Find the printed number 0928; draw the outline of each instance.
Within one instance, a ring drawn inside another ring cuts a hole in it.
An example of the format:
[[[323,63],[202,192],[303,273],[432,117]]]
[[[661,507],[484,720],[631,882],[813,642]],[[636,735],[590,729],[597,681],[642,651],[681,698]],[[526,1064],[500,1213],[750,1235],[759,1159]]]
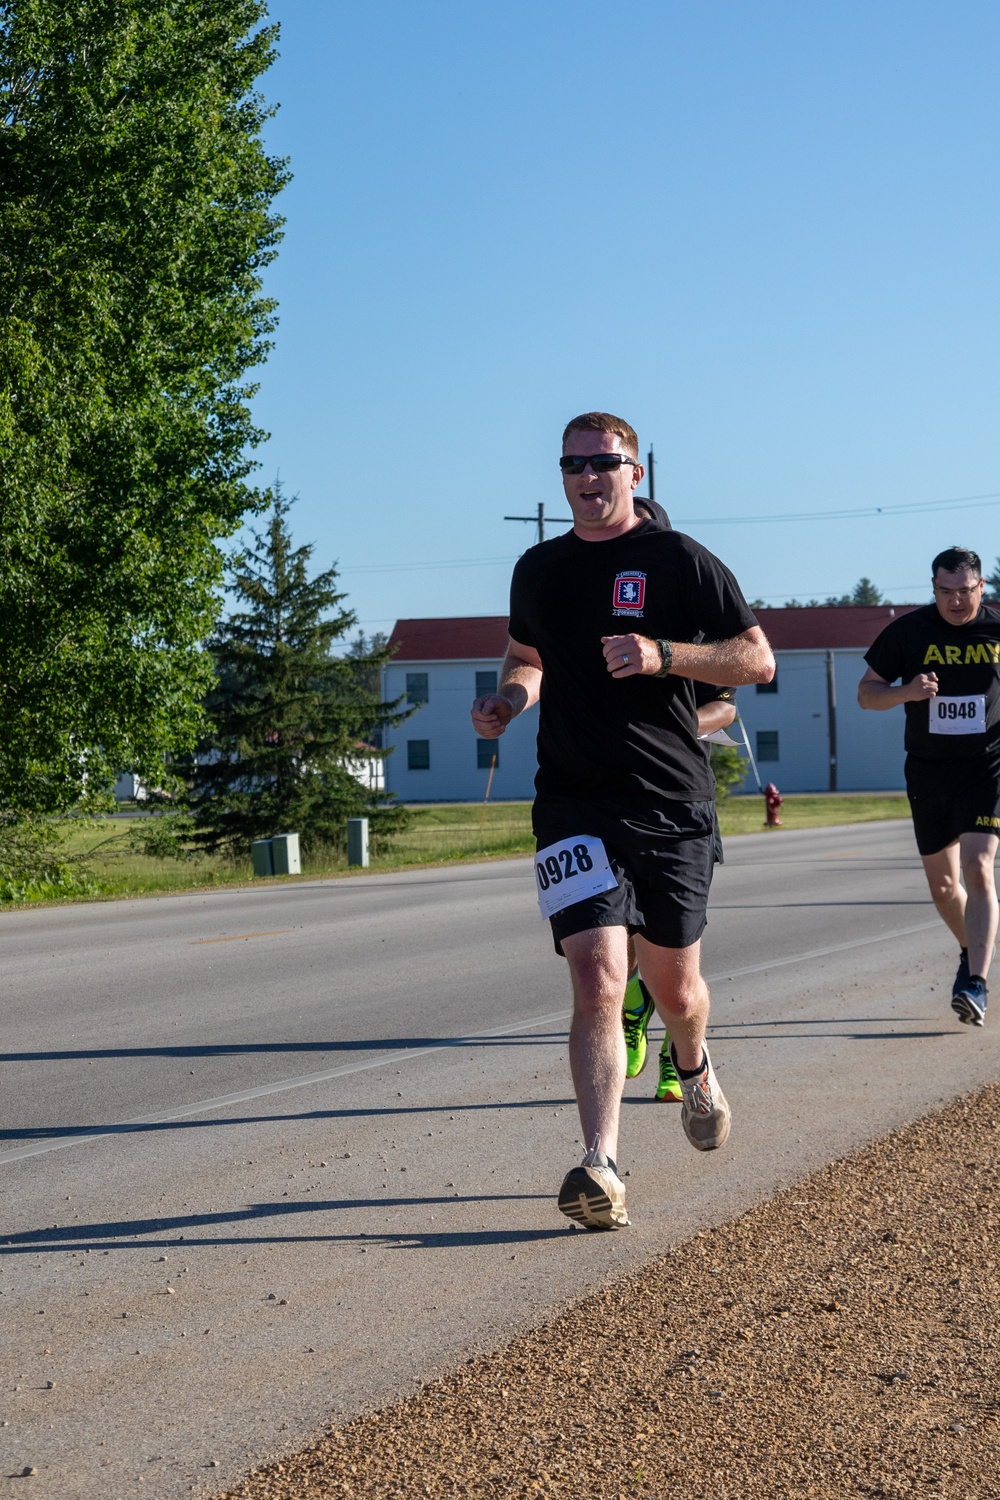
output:
[[[536,871],[539,887],[544,891],[552,885],[557,885],[576,874],[589,872],[593,867],[593,862],[586,845],[580,842],[571,849],[563,849],[557,854],[548,855],[544,862],[536,862]],[[576,862],[574,866],[574,855]]]

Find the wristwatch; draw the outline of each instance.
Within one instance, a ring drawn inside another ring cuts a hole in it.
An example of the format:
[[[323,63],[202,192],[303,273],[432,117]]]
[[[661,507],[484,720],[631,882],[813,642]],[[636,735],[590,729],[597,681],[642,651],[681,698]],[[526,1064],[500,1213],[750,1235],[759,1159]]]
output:
[[[660,650],[662,659],[662,663],[661,667],[655,675],[659,678],[667,677],[671,671],[673,656],[673,651],[671,641],[664,639],[656,639],[656,644]]]

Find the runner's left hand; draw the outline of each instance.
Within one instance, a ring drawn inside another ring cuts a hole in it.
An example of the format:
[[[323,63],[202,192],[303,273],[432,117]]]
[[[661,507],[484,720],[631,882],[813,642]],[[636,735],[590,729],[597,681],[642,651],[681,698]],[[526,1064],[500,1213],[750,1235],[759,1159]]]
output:
[[[637,675],[655,675],[662,667],[661,650],[654,640],[635,634],[601,637],[608,672],[617,679]]]

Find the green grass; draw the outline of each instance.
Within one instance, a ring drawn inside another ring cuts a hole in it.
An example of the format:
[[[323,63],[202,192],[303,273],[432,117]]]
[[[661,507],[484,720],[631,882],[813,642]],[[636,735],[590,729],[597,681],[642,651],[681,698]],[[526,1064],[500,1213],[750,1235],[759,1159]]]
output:
[[[513,856],[533,852],[529,802],[489,804],[452,804],[415,807],[410,829],[372,857],[372,872]],[[72,831],[65,848],[69,854],[89,854],[86,890],[79,896],[60,899],[97,899],[160,894],[263,882],[253,876],[250,860],[233,863],[214,856],[187,860],[157,859],[130,852],[127,844],[132,821],[108,818]],[[792,795],[786,798],[781,811],[782,827],[791,829],[910,817],[904,793]],[[763,798],[756,795],[730,798],[720,805],[720,824],[724,837],[759,831],[764,827]],[[359,873],[347,869],[346,854],[330,851],[305,858],[302,880]]]
[[[909,819],[910,811],[905,792],[862,794],[794,794],[787,796],[779,812],[782,828],[795,829],[894,819]],[[759,794],[729,797],[719,805],[719,821],[723,837],[761,831],[765,826],[764,798]]]

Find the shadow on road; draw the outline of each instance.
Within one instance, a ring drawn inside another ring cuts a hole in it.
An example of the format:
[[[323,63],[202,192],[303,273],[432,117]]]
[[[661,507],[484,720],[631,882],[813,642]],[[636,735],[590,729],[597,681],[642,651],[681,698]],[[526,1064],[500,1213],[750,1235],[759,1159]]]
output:
[[[0,1257],[54,1251],[77,1253],[87,1250],[212,1247],[261,1244],[328,1243],[380,1244],[397,1248],[424,1248],[519,1243],[553,1238],[566,1232],[566,1224],[549,1229],[491,1229],[454,1231],[418,1229],[378,1232],[286,1234],[274,1231],[260,1234],[219,1233],[224,1227],[258,1224],[268,1220],[288,1220],[297,1216],[412,1207],[423,1220],[430,1209],[474,1204],[552,1202],[549,1194],[506,1194],[465,1196],[456,1194],[440,1197],[410,1198],[390,1197],[314,1201],[290,1204],[264,1203],[218,1213],[192,1214],[138,1220],[56,1226],[13,1234],[0,1243]]]
[[[181,1058],[244,1056],[295,1053],[331,1055],[341,1053],[419,1050],[429,1048],[487,1048],[499,1046],[535,1046],[567,1041],[568,1031],[563,1030],[556,1032],[533,1032],[529,1035],[453,1037],[373,1037],[345,1040],[208,1043],[191,1045],[48,1050],[40,1051],[0,1052],[0,1063],[142,1058],[147,1057]]]
[[[102,1135],[145,1133],[180,1130],[199,1130],[209,1127],[267,1124],[313,1120],[359,1120],[401,1116],[455,1115],[483,1111],[544,1108],[548,1109],[575,1105],[575,1098],[548,1098],[540,1100],[486,1100],[478,1103],[457,1105],[409,1105],[355,1109],[334,1109],[198,1120],[192,1119],[105,1124],[24,1127],[0,1130],[0,1140],[40,1140],[79,1136],[85,1138],[97,1131]]]

